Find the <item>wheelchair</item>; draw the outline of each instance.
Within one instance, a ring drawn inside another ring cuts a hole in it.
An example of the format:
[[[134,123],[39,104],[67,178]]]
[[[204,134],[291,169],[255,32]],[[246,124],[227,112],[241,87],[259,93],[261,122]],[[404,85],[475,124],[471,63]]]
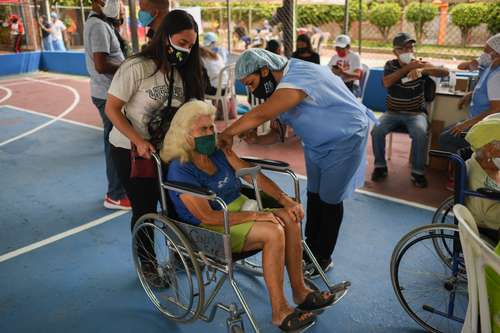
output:
[[[141,284],[150,300],[162,315],[173,321],[184,323],[201,319],[206,322],[212,322],[219,308],[229,314],[226,323],[227,331],[231,333],[244,332],[243,314],[246,315],[254,332],[261,332],[234,274],[236,270],[258,276],[262,274],[262,266],[253,258],[259,251],[232,253],[231,248],[227,203],[208,190],[183,183],[164,181],[162,163],[158,155],[153,154],[152,158],[156,164],[161,198],[161,212],[146,214],[138,220],[133,230],[132,249],[135,268]],[[193,195],[217,203],[222,208],[224,219],[224,232],[220,233],[179,221],[169,203],[167,190]],[[299,180],[284,162],[268,160],[244,159],[255,166],[238,171],[237,176],[251,175],[252,186],[259,209],[262,209],[262,200],[257,181],[257,174],[261,169],[286,175],[293,179],[294,199],[300,201]],[[350,285],[348,281],[332,284],[320,267],[304,240],[301,241],[304,250],[320,273],[321,279],[328,289],[336,295],[335,304],[345,296]],[[216,298],[227,279],[238,301],[227,304],[216,302]],[[319,290],[318,286],[305,275],[306,284],[312,289]]]
[[[473,191],[467,189],[467,172],[464,158],[469,154],[461,155],[438,151],[431,151],[430,155],[449,159],[455,165],[455,182],[454,195],[446,199],[435,212],[431,224],[420,226],[402,237],[393,250],[390,267],[392,285],[398,300],[409,316],[428,332],[443,333],[461,332],[468,305],[467,278],[464,259],[460,243],[458,224],[453,215],[452,206],[457,203],[464,204],[466,196],[480,197],[486,200],[500,200],[500,193],[484,188]]]

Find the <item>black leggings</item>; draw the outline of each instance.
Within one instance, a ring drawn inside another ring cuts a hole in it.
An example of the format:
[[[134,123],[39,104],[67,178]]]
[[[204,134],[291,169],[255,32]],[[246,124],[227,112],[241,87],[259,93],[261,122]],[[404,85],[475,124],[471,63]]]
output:
[[[130,178],[131,165],[130,150],[116,147],[111,144],[111,156],[114,162],[120,180],[124,188],[131,203],[132,208],[131,231],[140,217],[148,213],[156,213],[158,204],[160,197],[158,180],[155,178]],[[151,252],[149,254],[145,253],[137,253],[141,256],[150,257],[154,252],[153,235],[148,235],[144,233],[140,236],[144,250]]]
[[[343,202],[336,204],[330,204],[322,201],[317,193],[308,192],[307,211],[307,219],[305,231],[306,242],[309,247],[318,261],[324,262],[329,260],[334,250],[343,218]]]

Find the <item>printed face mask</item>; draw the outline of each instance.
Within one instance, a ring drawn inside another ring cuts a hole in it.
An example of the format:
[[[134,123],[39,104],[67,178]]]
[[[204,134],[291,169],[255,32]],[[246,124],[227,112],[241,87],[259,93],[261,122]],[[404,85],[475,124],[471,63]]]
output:
[[[411,52],[407,52],[409,53],[404,53],[399,55],[399,60],[405,64],[409,64],[414,58],[414,54]]]
[[[146,27],[150,26],[153,21],[154,21],[155,17],[148,12],[143,10],[139,10],[138,15],[138,20],[141,25],[141,26]]]
[[[194,139],[195,143],[195,150],[200,154],[209,156],[213,154],[216,150],[216,146],[215,133],[209,135],[197,137]]]
[[[190,53],[190,49],[183,48],[172,43],[172,42],[169,36],[169,44],[167,47],[169,48],[168,53],[168,57],[169,63],[173,66],[178,67],[182,67],[187,61],[189,57]]]
[[[257,87],[252,93],[256,98],[262,99],[266,99],[272,95],[276,88],[276,81],[270,71],[268,75],[264,77],[262,75],[259,70],[260,80],[259,84]]]

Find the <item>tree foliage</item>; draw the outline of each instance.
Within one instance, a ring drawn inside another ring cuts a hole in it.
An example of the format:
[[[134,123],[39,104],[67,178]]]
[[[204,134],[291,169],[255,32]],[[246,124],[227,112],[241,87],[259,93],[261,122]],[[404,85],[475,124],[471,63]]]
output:
[[[429,3],[413,2],[406,7],[405,19],[413,24],[417,39],[420,44],[424,35],[424,27],[426,23],[431,21],[437,16],[438,12],[438,8],[432,4]]]
[[[469,34],[472,28],[478,26],[485,21],[485,18],[487,14],[487,6],[483,3],[463,3],[455,5],[450,12],[453,24],[460,28],[462,37],[462,46],[466,45]]]
[[[487,21],[488,29],[492,35],[499,33],[500,33],[500,2],[496,2],[498,3],[492,3],[488,5],[487,13],[488,11],[488,13],[486,21]]]
[[[368,13],[368,20],[374,25],[378,28],[384,39],[384,42],[387,42],[389,33],[391,28],[399,22],[401,18],[401,8],[399,4],[395,3],[373,3]]]

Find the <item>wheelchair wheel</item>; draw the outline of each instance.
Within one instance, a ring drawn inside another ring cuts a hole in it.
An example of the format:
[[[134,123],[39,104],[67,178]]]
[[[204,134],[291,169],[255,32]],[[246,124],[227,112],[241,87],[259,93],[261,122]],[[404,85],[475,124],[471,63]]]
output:
[[[454,196],[450,196],[442,203],[433,215],[432,224],[456,224],[452,210],[455,203],[455,199]],[[453,250],[450,243],[449,239],[445,237],[437,237],[433,239],[433,244],[437,253],[441,259],[451,267],[452,259],[452,254]],[[466,276],[465,267],[462,262],[460,266],[461,270],[461,274],[465,277]],[[435,232],[443,233],[447,231],[443,229]]]
[[[405,235],[398,243],[393,252],[391,260],[391,278],[393,287],[399,302],[412,319],[429,332],[455,333],[461,331],[467,308],[468,299],[467,290],[467,281],[462,277],[460,265],[463,265],[458,229],[457,225],[441,224],[432,224],[417,228]],[[451,265],[443,260],[436,252],[434,245],[437,241],[440,245],[444,242],[450,246],[452,260]]]
[[[194,253],[188,240],[176,225],[167,218],[158,214],[146,214],[139,219],[133,231],[133,257],[137,274],[146,293],[151,301],[159,311],[169,319],[180,322],[186,322],[197,319],[204,304],[204,286],[200,269]]]

